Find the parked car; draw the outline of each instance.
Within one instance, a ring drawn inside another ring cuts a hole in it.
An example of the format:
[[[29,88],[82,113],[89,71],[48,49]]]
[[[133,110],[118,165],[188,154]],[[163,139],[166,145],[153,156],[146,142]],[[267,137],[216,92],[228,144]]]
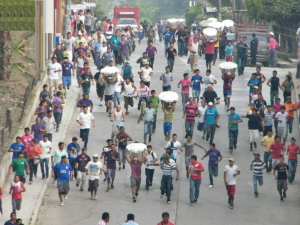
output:
[[[131,18],[120,18],[118,21],[118,22],[115,29],[119,29],[123,31],[126,27],[132,27],[136,35],[138,32],[138,25],[136,20]]]

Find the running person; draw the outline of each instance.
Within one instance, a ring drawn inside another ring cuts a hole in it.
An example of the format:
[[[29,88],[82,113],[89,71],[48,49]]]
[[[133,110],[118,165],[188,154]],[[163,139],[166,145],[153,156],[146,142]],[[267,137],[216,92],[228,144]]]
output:
[[[93,160],[88,162],[85,168],[86,175],[89,176],[88,181],[89,179],[88,191],[90,191],[91,195],[90,200],[97,200],[97,191],[99,184],[100,175],[102,175],[102,173],[103,169],[102,164],[99,160],[99,158],[98,154],[94,154],[93,156]]]
[[[178,140],[177,142],[177,134],[173,134],[172,136],[172,140],[167,142],[167,143],[164,148],[166,150],[170,150],[171,154],[173,154],[174,158],[175,163],[176,162],[177,156],[180,155],[180,152],[177,151],[180,150],[181,144]]]
[[[197,105],[199,102],[199,98],[201,91],[201,83],[203,83],[202,78],[201,74],[200,76],[200,71],[201,70],[197,69],[195,70],[194,71],[195,75],[193,76],[192,77],[191,82],[193,83],[192,90],[192,95],[194,99],[194,103],[196,104],[196,99],[197,101]]]
[[[227,107],[227,112],[229,111],[230,103],[230,99],[232,95],[232,84],[235,78],[235,70],[232,75],[231,72],[229,72],[225,70],[223,70],[222,73],[222,78],[224,82],[223,85],[223,93],[225,105],[226,109]]]
[[[254,159],[251,163],[250,168],[251,171],[253,171],[253,181],[254,191],[255,197],[259,197],[258,196],[257,184],[258,182],[261,187],[263,184],[263,170],[266,169],[266,165],[260,158],[260,154],[258,153],[253,153],[254,157]]]
[[[175,100],[170,106],[170,104],[166,104],[163,100],[162,103],[162,109],[164,113],[164,120],[163,129],[166,142],[170,140],[170,136],[172,131],[173,120],[173,116],[175,109],[176,104]]]
[[[229,204],[231,209],[233,209],[234,205],[234,198],[236,187],[236,176],[239,175],[240,175],[240,171],[237,165],[234,165],[234,160],[233,158],[229,158],[229,165],[227,165],[225,166],[224,177],[224,183],[225,183],[228,195],[228,204]]]
[[[283,198],[286,198],[286,192],[288,188],[287,184],[287,180],[289,172],[289,167],[285,162],[284,164],[284,159],[283,155],[280,155],[280,161],[274,168],[273,176],[277,178],[277,189],[280,195],[280,200],[283,201]],[[277,177],[275,174],[276,170],[277,172]]]
[[[291,185],[293,181],[294,181],[297,167],[298,162],[297,155],[300,154],[300,148],[298,144],[296,144],[296,140],[295,138],[291,138],[291,144],[287,146],[288,161],[289,169],[290,173],[289,174],[288,181]]]
[[[138,123],[138,125],[144,116],[145,121],[144,122],[144,144],[146,144],[147,136],[148,134],[149,136],[149,142],[151,142],[151,137],[153,129],[154,120],[155,118],[156,112],[153,108],[153,104],[152,102],[148,102],[148,107],[144,109],[140,115],[138,120],[137,123]]]
[[[199,112],[199,115],[197,129],[201,132],[203,132],[202,139],[203,140],[205,139],[206,129],[204,117],[206,109],[207,109],[206,102],[203,100],[201,100],[201,104],[198,108]]]
[[[135,95],[137,89],[133,82],[132,84],[130,77],[126,77],[125,79],[125,83],[123,83],[124,99],[124,107],[126,111],[125,115],[127,115],[129,114],[128,109],[128,105],[132,107],[134,106],[133,96]]]
[[[233,107],[230,108],[230,112],[228,115],[228,127],[229,145],[229,150],[231,154],[234,148],[235,149],[237,148],[238,130],[239,128],[238,123],[244,122],[243,121],[241,117],[238,113],[235,113],[235,108]]]
[[[123,162],[123,169],[125,169],[126,155],[126,149],[127,143],[128,141],[132,141],[132,139],[125,131],[124,125],[118,128],[120,132],[116,135],[116,139],[118,143],[118,150],[119,156],[123,155],[120,158],[119,165],[119,170],[121,170],[121,165]]]
[[[110,146],[110,150],[104,153],[104,165],[107,165],[107,187],[106,192],[109,192],[110,189],[114,189],[114,184],[116,169],[116,162],[120,160],[119,158],[119,154],[116,152],[114,143]]]
[[[190,202],[191,204],[196,203],[199,196],[200,191],[201,177],[201,172],[204,172],[204,168],[201,162],[197,161],[197,157],[196,155],[192,155],[191,158],[191,162],[189,166],[190,180]]]
[[[114,138],[119,132],[120,127],[123,126],[126,119],[125,112],[122,110],[120,105],[118,105],[115,110],[111,115],[110,120],[110,122],[113,122],[112,130],[111,139],[115,139]]]

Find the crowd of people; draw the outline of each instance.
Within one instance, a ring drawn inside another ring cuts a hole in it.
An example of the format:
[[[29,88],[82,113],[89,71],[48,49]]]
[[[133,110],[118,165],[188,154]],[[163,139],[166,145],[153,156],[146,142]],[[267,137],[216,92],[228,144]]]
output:
[[[147,30],[143,22],[139,27],[139,34],[135,34],[130,27],[123,30],[115,30],[111,21],[106,21],[98,28],[92,31],[90,21],[94,18],[89,10],[84,15],[81,10],[74,21],[74,30],[68,33],[64,40],[57,45],[47,71],[49,82],[43,85],[43,89],[40,95],[40,103],[34,114],[36,121],[30,128],[26,127],[22,136],[18,136],[8,151],[12,153],[12,168],[15,174],[10,190],[12,197],[12,209],[11,220],[5,224],[23,224],[16,217],[16,213],[21,209],[22,195],[25,191],[26,175],[29,175],[29,186],[36,179],[39,165],[43,179],[53,178],[53,182],[57,182],[60,206],[64,206],[70,188],[69,181],[75,178],[80,191],[84,191],[86,180],[91,200],[97,200],[97,192],[102,172],[107,183],[106,193],[114,189],[116,170],[125,169],[126,161],[132,169],[130,178],[132,201],[137,202],[141,181],[142,167],[145,163],[146,187],[147,192],[152,186],[155,167],[159,166],[162,171],[162,176],[160,184],[161,198],[166,197],[166,203],[171,204],[172,181],[174,170],[178,181],[180,171],[176,163],[182,153],[185,164],[185,173],[190,183],[189,204],[197,203],[204,167],[195,154],[194,146],[204,149],[202,160],[208,156],[209,189],[214,187],[214,177],[218,176],[218,165],[223,158],[214,141],[215,129],[221,129],[218,123],[220,115],[216,106],[220,103],[220,98],[214,90],[214,85],[219,81],[212,75],[211,68],[215,62],[218,42],[208,42],[199,27],[181,27],[176,30],[165,27],[160,23],[151,25]],[[297,165],[297,154],[300,154],[300,148],[293,137],[286,143],[293,130],[294,112],[300,108],[300,100],[296,105],[291,98],[291,93],[294,87],[291,77],[287,75],[285,80],[281,82],[275,69],[266,84],[270,87],[270,104],[267,103],[262,94],[262,85],[267,79],[258,66],[248,81],[249,91],[249,108],[244,116],[235,112],[235,107],[231,106],[232,86],[236,73],[243,75],[243,69],[239,66],[237,71],[222,71],[224,103],[228,113],[228,147],[230,155],[237,149],[239,125],[244,119],[248,121],[250,151],[257,150],[259,143],[259,136],[263,135],[261,143],[265,150],[263,160],[258,152],[253,153],[254,157],[250,167],[253,172],[254,196],[258,197],[257,183],[263,185],[263,169],[272,174],[277,181],[277,188],[282,202],[287,195],[287,184],[294,182]],[[181,89],[182,109],[185,126],[185,142],[180,143],[176,134],[173,130],[173,115],[176,108],[176,101],[171,104],[160,100],[154,89],[150,90],[151,80],[155,72],[154,67],[156,54],[165,55],[167,65],[159,78],[162,82],[162,91],[173,91],[172,83],[176,81],[173,73],[176,57],[188,55],[192,76],[186,72],[176,85]],[[77,106],[81,111],[75,121],[80,125],[79,138],[74,135],[69,145],[59,141],[57,148],[53,143],[53,137],[60,127],[68,93],[71,86],[71,77],[76,75],[78,87],[82,88],[83,98],[78,101]],[[88,98],[94,84],[101,105],[105,104],[109,119],[113,124],[111,134],[101,154],[88,155],[89,132],[92,127],[97,127],[93,114],[94,102]],[[125,130],[126,119],[130,111],[128,106],[133,107],[135,98],[139,98],[138,104],[139,116],[137,123],[144,122],[144,142],[147,146],[141,157],[131,157],[126,150],[127,142],[134,140]],[[240,170],[232,156],[224,170],[223,178],[227,191],[229,208],[234,208],[235,187]],[[166,142],[165,151],[160,158],[149,143],[156,130],[157,115],[161,106],[164,115],[163,132]],[[138,37],[140,42],[145,35],[147,39],[147,47],[137,62],[141,67],[136,76],[130,63],[130,56],[134,49],[134,38]],[[233,49],[237,48],[238,55],[247,48],[241,36],[236,46],[229,40],[225,49],[226,61],[233,61]],[[202,139],[209,143],[209,149],[205,148],[193,139],[195,129],[202,133]],[[205,75],[200,75],[198,60],[201,55],[205,57],[207,69]],[[159,224],[170,225],[174,224],[169,218],[169,214],[165,211]],[[109,223],[109,214],[104,212],[98,225],[103,225]],[[160,54],[154,45],[157,41],[164,42],[164,52]],[[126,224],[135,224],[133,214],[128,214]],[[99,71],[93,76],[90,66],[93,62]],[[124,110],[121,106],[121,94],[124,94]],[[280,88],[283,92],[283,102],[279,97]],[[176,39],[178,44],[178,52],[173,43]],[[83,144],[82,149],[78,141],[80,137]],[[288,155],[286,161],[284,154]]]

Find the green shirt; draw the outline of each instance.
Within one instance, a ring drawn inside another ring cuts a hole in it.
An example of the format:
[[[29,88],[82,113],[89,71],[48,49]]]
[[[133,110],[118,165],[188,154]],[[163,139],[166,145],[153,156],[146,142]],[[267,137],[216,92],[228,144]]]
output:
[[[68,157],[68,153],[64,150],[60,151],[62,150],[56,149],[52,154],[54,161],[54,166],[61,161],[61,157],[64,156]]]
[[[164,122],[168,122],[173,123],[173,114],[174,110],[173,109],[167,110],[165,109],[163,110],[164,114]]]
[[[27,160],[25,158],[21,158],[20,161],[17,157],[16,159],[14,159],[12,163],[13,169],[15,171],[16,175],[21,176],[25,176],[25,172],[24,172],[26,167],[25,167],[27,164]]]
[[[144,109],[142,113],[144,116],[145,123],[146,122],[154,122],[154,116],[156,115],[156,111],[152,108],[148,108],[148,107]]]
[[[156,112],[158,109],[159,98],[157,97],[153,97],[151,96],[147,99],[153,103],[153,110],[154,108]]]
[[[59,92],[61,92],[62,93],[61,98],[61,103],[64,104],[65,104],[65,102],[66,90],[64,89],[60,90],[58,87],[54,92],[54,96],[55,95]]]
[[[141,57],[137,60],[137,64],[138,62],[140,64],[140,68],[144,67],[145,62],[146,63],[150,63],[150,58],[149,57],[143,58],[145,57]]]

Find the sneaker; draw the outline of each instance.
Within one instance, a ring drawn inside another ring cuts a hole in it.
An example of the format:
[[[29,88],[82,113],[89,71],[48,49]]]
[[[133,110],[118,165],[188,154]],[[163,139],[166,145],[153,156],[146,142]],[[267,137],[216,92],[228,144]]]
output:
[[[149,184],[150,188],[152,186],[152,182],[150,182]]]
[[[79,185],[79,183],[76,183],[76,187],[80,186]]]
[[[171,201],[167,201],[168,204],[171,204]]]
[[[30,185],[34,182],[31,181],[29,181],[29,185]]]
[[[103,180],[103,182],[106,182],[106,176]]]
[[[119,166],[119,170],[121,170],[121,166]]]
[[[233,209],[234,207],[233,203],[230,204],[230,209]]]
[[[256,193],[255,195],[256,199],[258,197],[258,193]]]
[[[234,145],[234,149],[237,149],[237,145],[235,143]]]
[[[133,202],[136,202],[136,198],[134,196],[133,198]]]
[[[149,191],[149,187],[144,188],[148,191]]]
[[[125,114],[125,115],[129,115],[129,114],[128,110]]]
[[[283,197],[281,196],[280,200],[283,201]]]
[[[273,179],[277,179],[276,178],[273,174]]]
[[[233,149],[229,149],[229,152],[232,153],[233,151]]]
[[[125,169],[125,165],[123,165],[123,169]]]
[[[60,202],[60,204],[58,205],[63,206],[64,204],[64,202]]]
[[[284,191],[283,194],[283,198],[286,198],[286,191]]]
[[[109,109],[110,108],[106,107],[106,113],[108,113]]]
[[[137,193],[136,191],[135,196],[138,196],[138,192]]]
[[[94,196],[94,200],[97,200],[97,196]]]
[[[188,170],[186,174],[187,178],[189,178],[189,174]]]
[[[209,188],[213,188],[213,185],[209,185]]]
[[[163,195],[160,195],[161,200],[163,197]]]
[[[194,203],[197,203],[197,199],[194,199]]]
[[[80,191],[84,191],[84,189],[82,188],[80,188]]]

